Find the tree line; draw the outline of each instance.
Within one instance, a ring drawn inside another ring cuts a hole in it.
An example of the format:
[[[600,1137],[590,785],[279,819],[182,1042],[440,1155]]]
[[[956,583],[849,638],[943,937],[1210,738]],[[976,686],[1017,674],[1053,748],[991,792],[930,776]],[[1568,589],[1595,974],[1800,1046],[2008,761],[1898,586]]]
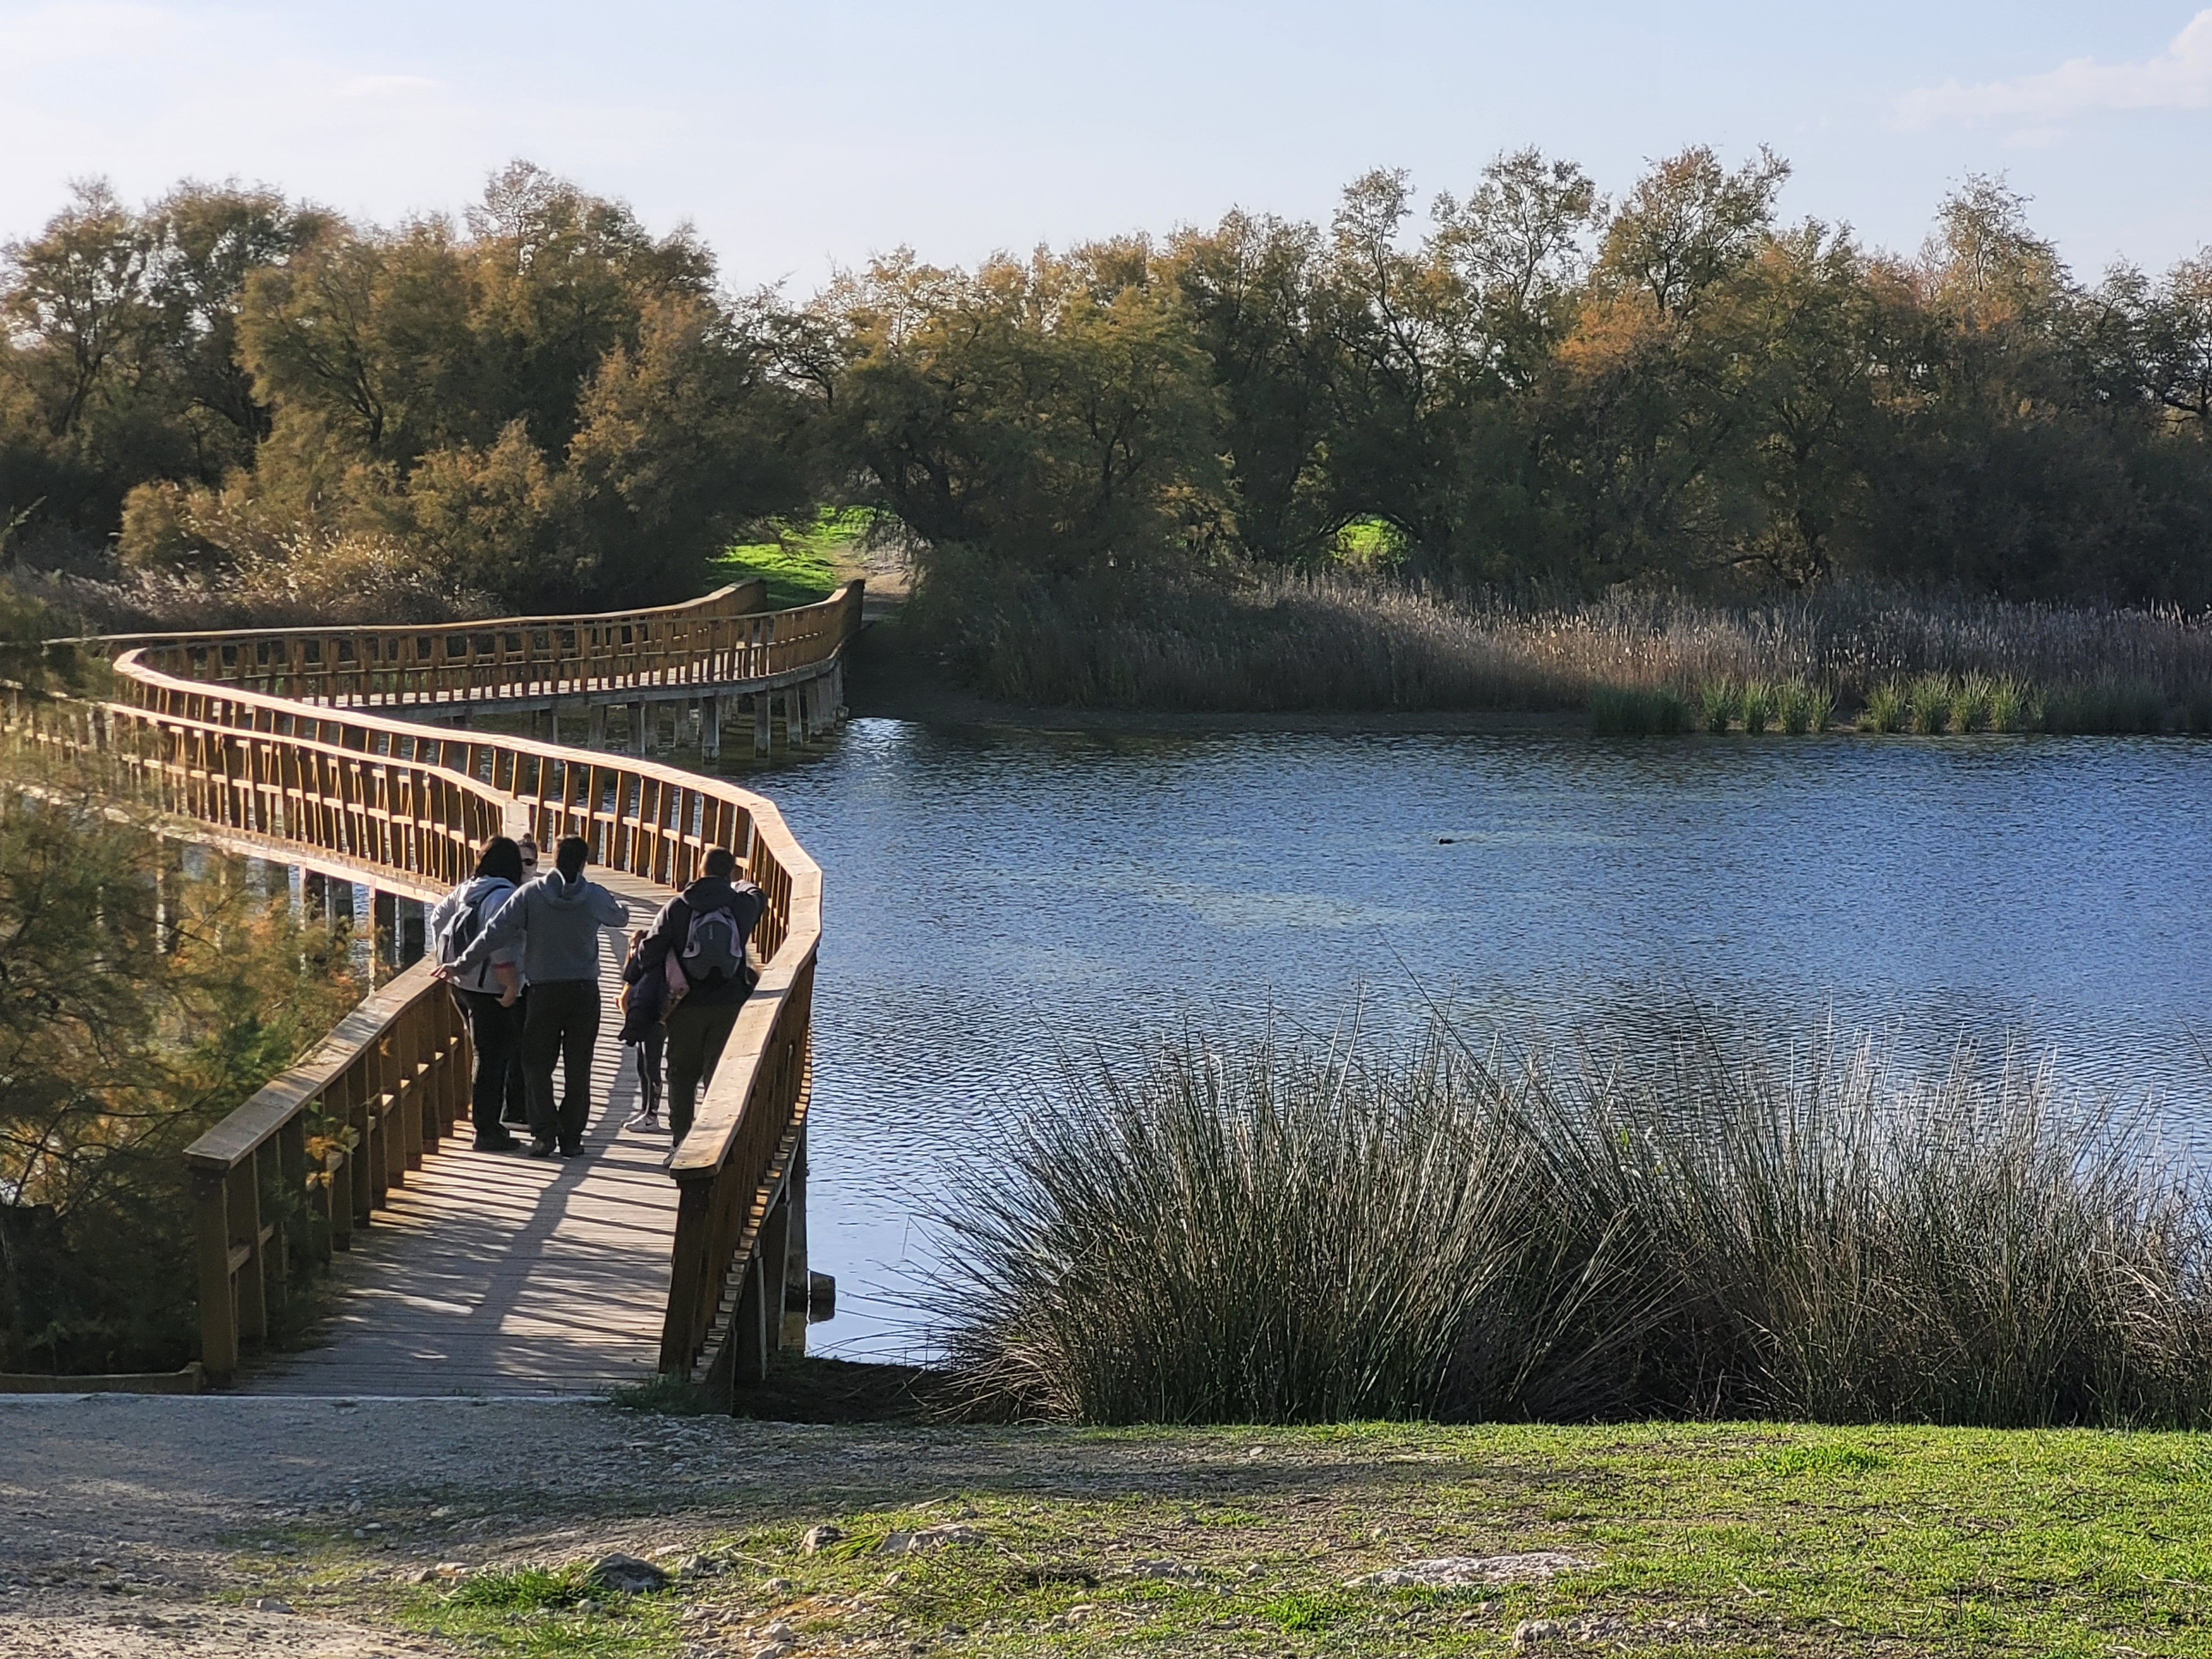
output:
[[[2212,596],[2212,250],[2154,276],[2127,265],[2077,278],[2001,180],[1972,178],[1939,205],[1926,246],[1909,256],[1867,248],[1845,227],[1779,218],[1787,164],[1766,150],[1735,168],[1702,147],[1656,162],[1613,200],[1579,167],[1528,150],[1503,155],[1421,214],[1407,174],[1380,170],[1352,182],[1326,225],[1237,210],[1217,224],[939,268],[901,250],[803,297],[725,292],[708,251],[687,228],[656,238],[625,208],[517,163],[465,215],[377,229],[264,191],[187,185],[138,210],[89,185],[36,236],[9,245],[0,281],[0,562],[120,568],[209,585],[304,562],[407,575],[462,602],[536,608],[681,596],[732,537],[820,503],[870,506],[933,567],[1082,580],[1364,562],[1463,586],[1583,594],[1623,585],[1731,592],[1805,589],[1845,573],[1973,593],[2203,605]]]

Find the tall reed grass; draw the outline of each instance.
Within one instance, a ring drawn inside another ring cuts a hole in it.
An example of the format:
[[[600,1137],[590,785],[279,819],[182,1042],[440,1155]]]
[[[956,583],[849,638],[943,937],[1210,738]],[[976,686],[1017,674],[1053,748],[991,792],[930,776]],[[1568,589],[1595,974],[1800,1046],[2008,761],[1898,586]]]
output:
[[[937,1218],[945,1261],[935,1297],[955,1373],[977,1410],[1080,1421],[1315,1421],[1376,1416],[1574,1419],[1710,1413],[1995,1425],[2202,1424],[2212,1418],[2212,1235],[2205,1189],[2164,1160],[2142,1114],[2062,1097],[2046,1068],[1962,1053],[1933,1083],[1900,1077],[1872,1047],[1820,1038],[1780,1054],[1703,1029],[1664,1055],[1547,1057],[1468,1044],[1441,1024],[1414,1050],[1383,1059],[1267,1038],[1218,1047],[1186,1035],[1133,1075],[1072,1078],[1066,1098],[1014,1124],[1006,1166],[972,1172]]]
[[[1544,605],[1451,594],[1342,574],[1260,574],[1228,582],[1052,583],[943,554],[926,574],[909,613],[985,695],[1035,703],[1239,710],[1324,708],[1564,710],[1588,708],[1594,689],[1663,690],[1695,701],[1707,686],[1797,684],[1826,688],[1845,708],[1858,708],[1889,682],[1972,674],[2052,688],[2142,682],[2177,708],[2201,704],[2212,729],[2212,616],[2172,611],[1923,598],[1865,583],[1840,581],[1803,599],[1730,605],[1671,596],[1622,594],[1584,604]]]

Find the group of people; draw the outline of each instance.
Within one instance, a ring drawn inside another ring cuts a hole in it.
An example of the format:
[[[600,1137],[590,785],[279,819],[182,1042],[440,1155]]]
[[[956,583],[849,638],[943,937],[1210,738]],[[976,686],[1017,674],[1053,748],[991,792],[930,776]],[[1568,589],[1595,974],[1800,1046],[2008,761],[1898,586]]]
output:
[[[553,872],[537,875],[538,848],[528,836],[494,838],[483,848],[475,873],[432,909],[426,929],[439,966],[468,1021],[475,1055],[471,1108],[478,1151],[503,1152],[523,1145],[508,1125],[526,1124],[532,1157],[580,1157],[591,1115],[591,1064],[600,1031],[600,932],[628,924],[628,906],[585,874],[590,848],[583,837],[566,836],[556,845]],[[625,1127],[647,1132],[659,1130],[664,1056],[668,1127],[679,1142],[692,1127],[699,1093],[716,1066],[757,975],[750,952],[752,933],[767,906],[761,889],[737,877],[734,854],[720,848],[707,854],[702,874],[631,937],[623,974],[622,1042],[635,1045],[640,1107]],[[553,1081],[556,1063],[563,1074],[557,1099]]]

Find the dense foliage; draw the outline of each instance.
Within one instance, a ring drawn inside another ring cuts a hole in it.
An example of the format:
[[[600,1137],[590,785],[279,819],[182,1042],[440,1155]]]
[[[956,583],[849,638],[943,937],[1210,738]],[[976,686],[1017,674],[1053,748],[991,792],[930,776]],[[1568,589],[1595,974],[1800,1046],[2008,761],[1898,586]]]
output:
[[[1422,226],[1404,173],[1358,179],[1327,226],[1234,211],[1221,222],[940,270],[902,250],[800,301],[722,294],[708,251],[686,230],[655,239],[625,210],[518,163],[464,216],[370,229],[261,191],[186,185],[140,211],[89,185],[0,272],[0,557],[98,571],[108,538],[137,579],[349,604],[538,606],[682,593],[735,533],[815,501],[872,506],[934,567],[1095,588],[1226,568],[1382,563],[1455,585],[1589,593],[1620,585],[1773,592],[1852,573],[1987,595],[2205,604],[2212,594],[2212,253],[2155,277],[2124,266],[2088,282],[2069,273],[2001,181],[1973,179],[1941,205],[1927,246],[1910,258],[1864,248],[1845,228],[1778,217],[1787,165],[1766,151],[1733,170],[1702,147],[1659,162],[1613,201],[1577,166],[1527,151],[1498,157],[1465,193],[1437,196]]]
[[[174,847],[109,816],[105,800],[79,795],[68,778],[41,774],[42,797],[19,795],[26,779],[10,769],[0,787],[0,1370],[89,1372],[175,1368],[196,1352],[193,1211],[181,1151],[331,1026],[363,989],[348,972],[342,947],[320,928],[304,928],[243,881],[238,866],[205,858],[189,873]]]
[[[0,520],[21,544],[110,537],[125,566],[296,594],[310,569],[309,595],[426,607],[689,596],[704,563],[743,522],[804,499],[779,447],[793,419],[768,373],[763,314],[717,293],[711,255],[687,230],[655,240],[628,212],[519,163],[495,179],[462,228],[433,217],[385,231],[362,228],[263,191],[185,185],[138,213],[91,185],[36,238],[11,245],[0,309]]]

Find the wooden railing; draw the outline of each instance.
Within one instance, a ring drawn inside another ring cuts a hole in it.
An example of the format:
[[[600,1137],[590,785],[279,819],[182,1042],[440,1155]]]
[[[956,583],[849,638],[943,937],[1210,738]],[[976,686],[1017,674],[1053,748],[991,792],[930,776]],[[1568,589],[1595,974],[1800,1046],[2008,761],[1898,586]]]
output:
[[[422,962],[364,1000],[331,1032],[311,1057],[279,1076],[186,1150],[198,1213],[198,1286],[204,1370],[219,1381],[234,1373],[241,1352],[265,1338],[270,1306],[300,1267],[349,1247],[353,1232],[449,1133],[468,1103],[471,1059],[466,1029],[450,994]]]
[[[676,889],[695,878],[713,848],[729,847],[769,902],[754,938],[765,965],[669,1172],[680,1188],[659,1364],[672,1373],[753,1363],[782,1308],[787,1188],[800,1176],[811,1071],[811,995],[820,934],[820,872],[766,799],[726,782],[642,760],[485,733],[447,732],[374,712],[356,703],[392,690],[319,680],[295,647],[276,672],[228,678],[224,635],[125,648],[114,661],[114,699],[104,702],[10,695],[5,729],[10,742],[92,766],[110,793],[141,804],[182,832],[428,900],[465,877],[485,839],[528,829],[547,845],[565,834],[584,836],[596,862]],[[342,1246],[378,1200],[448,1130],[467,1095],[468,1041],[445,988],[419,968],[372,994],[308,1060],[258,1092],[187,1152],[198,1194],[204,1358],[210,1374],[223,1377],[264,1328],[266,1298],[301,1255]],[[857,584],[821,605],[755,619],[711,615],[685,634],[703,656],[675,660],[672,635],[633,631],[635,661],[612,656],[594,666],[607,679],[653,673],[655,684],[713,684],[732,663],[722,624],[769,623],[792,671],[815,671],[840,651],[860,620]],[[288,629],[291,641],[343,636]],[[278,635],[237,635],[242,647]],[[495,684],[539,684],[519,674]]]
[[[758,611],[764,585],[757,581],[723,589],[685,605],[592,616],[518,618],[403,629],[295,629],[138,639],[117,635],[101,642],[118,655],[135,648],[146,665],[163,672],[315,704],[367,708],[559,698],[610,699],[629,693],[778,680],[812,670],[837,650],[857,626],[861,586],[852,583],[820,604],[775,612]]]

